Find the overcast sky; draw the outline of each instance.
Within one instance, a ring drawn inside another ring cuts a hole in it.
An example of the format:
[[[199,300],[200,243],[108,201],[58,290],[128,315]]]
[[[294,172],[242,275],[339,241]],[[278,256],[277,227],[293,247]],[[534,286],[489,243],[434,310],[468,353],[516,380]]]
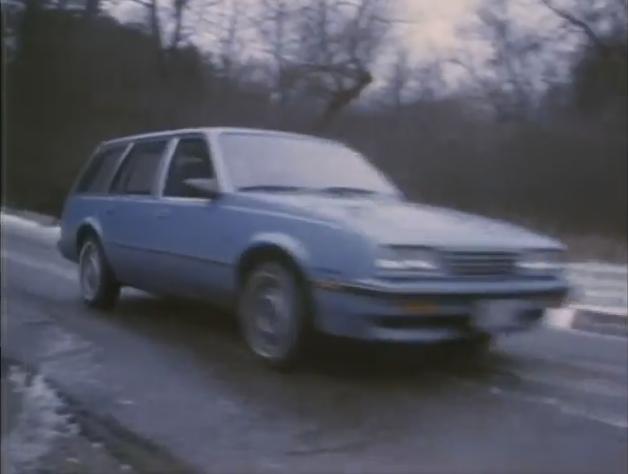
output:
[[[390,0],[392,17],[400,21],[395,23],[393,41],[388,45],[400,45],[408,51],[410,62],[414,64],[428,63],[432,59],[444,59],[468,55],[474,55],[476,59],[484,57],[488,50],[485,42],[460,35],[458,30],[462,27],[473,25],[476,18],[475,12],[482,0]],[[526,23],[534,29],[540,29],[542,24],[547,27],[548,16],[550,20],[554,16],[545,9],[539,6],[539,0],[515,0],[506,3],[512,16],[521,22]],[[122,21],[146,21],[146,9],[136,2],[128,0],[117,0],[118,9],[111,12]],[[391,52],[380,55],[374,66],[376,81],[371,89],[376,89],[385,82],[392,62],[397,56]],[[243,60],[260,55],[259,42],[245,32],[241,39],[240,52]],[[197,29],[194,35],[194,42],[201,48],[211,49],[216,40],[215,32],[210,29],[205,32]],[[461,68],[445,62],[443,72],[448,83],[452,86],[461,76],[463,81],[467,75]],[[251,12],[262,2],[259,0],[234,0],[247,14],[242,23],[250,22]],[[167,18],[168,12],[163,12],[166,16],[162,25],[166,31],[171,23]],[[170,6],[170,1],[162,0],[161,5]]]
[[[403,32],[402,39],[408,46],[412,53],[421,56],[430,55],[434,52],[448,52],[457,46],[459,40],[456,35],[456,28],[472,14],[477,0],[400,0],[399,9],[399,14],[405,21],[413,21],[414,23],[401,28]]]
[[[390,0],[393,7],[393,15],[404,22],[396,25],[399,39],[408,49],[413,56],[423,57],[432,55],[433,53],[450,51],[459,43],[456,34],[456,27],[471,15],[474,7],[478,0]],[[113,12],[116,17],[123,21],[131,19],[139,20],[144,15],[143,8],[136,3],[130,2],[118,2],[118,7]],[[249,4],[255,4],[260,0],[239,0]]]

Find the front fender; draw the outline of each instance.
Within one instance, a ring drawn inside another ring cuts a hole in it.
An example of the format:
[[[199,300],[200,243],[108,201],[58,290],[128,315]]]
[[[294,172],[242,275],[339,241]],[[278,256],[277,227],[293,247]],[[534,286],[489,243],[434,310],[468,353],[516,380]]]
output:
[[[353,273],[362,274],[364,270],[362,266],[367,262],[368,244],[356,235],[333,227],[310,228],[298,234],[294,232],[286,233],[273,231],[256,233],[250,241],[249,249],[264,246],[273,246],[282,250],[295,261],[310,280],[327,279],[337,280],[353,276]]]
[[[247,246],[247,253],[263,247],[275,247],[281,249],[291,257],[309,277],[312,270],[311,254],[304,243],[292,236],[277,232],[262,232],[254,235]]]

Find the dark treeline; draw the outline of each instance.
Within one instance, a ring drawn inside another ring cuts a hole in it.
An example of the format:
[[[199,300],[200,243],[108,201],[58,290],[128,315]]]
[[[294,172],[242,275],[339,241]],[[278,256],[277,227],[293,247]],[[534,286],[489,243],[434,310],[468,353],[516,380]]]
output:
[[[15,24],[15,43],[5,53],[5,201],[9,205],[58,214],[64,197],[83,162],[98,141],[118,136],[161,129],[200,126],[248,126],[313,132],[339,138],[361,149],[393,178],[411,199],[440,204],[530,223],[544,230],[620,237],[626,234],[626,44],[623,36],[599,45],[585,44],[573,66],[570,81],[552,83],[529,114],[508,114],[487,96],[478,100],[462,93],[422,95],[403,101],[372,100],[370,104],[344,104],[332,113],[310,89],[297,89],[289,102],[277,99],[276,90],[255,78],[255,64],[239,72],[238,78],[224,73],[224,64],[189,45],[167,48],[145,29],[122,25],[105,15],[81,15],[61,9],[26,7]]]

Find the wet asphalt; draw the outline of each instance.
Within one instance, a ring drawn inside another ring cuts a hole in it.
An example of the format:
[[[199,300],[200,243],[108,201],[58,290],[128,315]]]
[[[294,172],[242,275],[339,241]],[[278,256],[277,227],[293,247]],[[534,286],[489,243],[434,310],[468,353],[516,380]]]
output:
[[[273,372],[258,363],[243,347],[232,317],[203,304],[162,298],[129,289],[111,314],[85,309],[78,298],[74,266],[58,257],[52,238],[4,225],[3,230],[2,354],[37,368],[66,393],[96,415],[109,418],[180,459],[199,472],[308,472],[545,473],[625,473],[628,468],[628,339],[541,327],[527,333],[503,337],[485,358],[473,358],[458,346],[420,347],[373,346],[319,337],[300,369],[289,373]]]

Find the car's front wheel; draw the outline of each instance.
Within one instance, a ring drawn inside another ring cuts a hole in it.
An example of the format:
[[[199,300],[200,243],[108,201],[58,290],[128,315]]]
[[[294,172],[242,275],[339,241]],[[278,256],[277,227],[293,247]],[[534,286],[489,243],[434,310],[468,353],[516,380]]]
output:
[[[257,265],[246,275],[238,306],[238,314],[243,335],[247,344],[254,354],[275,368],[286,368],[294,364],[303,348],[307,310],[304,290],[295,272],[288,266],[280,262],[268,261]]]
[[[90,236],[85,239],[81,246],[79,257],[79,276],[81,295],[84,302],[87,306],[103,309],[109,309],[113,307],[118,299],[120,288],[113,275],[107,261],[101,245],[97,238]]]
[[[462,355],[469,359],[481,359],[485,357],[490,353],[494,343],[494,337],[486,333],[481,333],[459,342],[458,347]]]

